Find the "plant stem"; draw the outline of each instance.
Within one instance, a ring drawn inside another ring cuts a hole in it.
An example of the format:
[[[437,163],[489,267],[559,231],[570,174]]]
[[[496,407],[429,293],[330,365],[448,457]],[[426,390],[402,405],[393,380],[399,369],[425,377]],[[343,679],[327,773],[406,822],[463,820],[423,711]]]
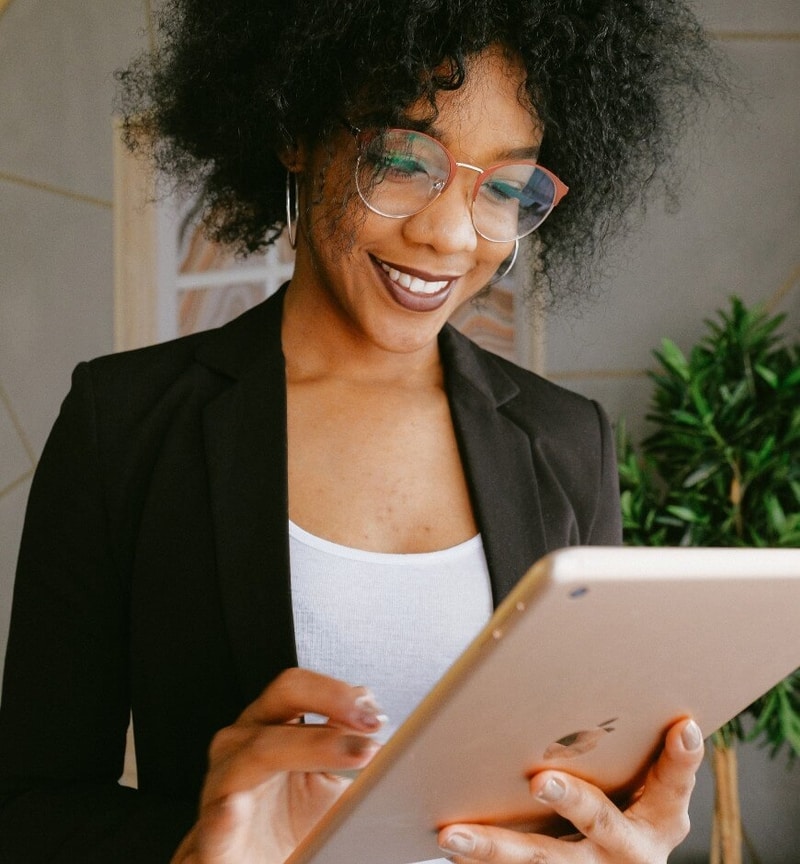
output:
[[[741,539],[744,534],[744,526],[742,512],[742,503],[743,493],[742,476],[740,467],[737,461],[733,460],[730,462],[733,472],[733,476],[730,491],[730,500],[734,509],[734,523],[737,536]]]
[[[728,745],[714,736],[712,750],[712,766],[715,779],[715,796],[712,861],[722,864],[742,864],[742,834],[738,787],[737,755],[734,744]]]

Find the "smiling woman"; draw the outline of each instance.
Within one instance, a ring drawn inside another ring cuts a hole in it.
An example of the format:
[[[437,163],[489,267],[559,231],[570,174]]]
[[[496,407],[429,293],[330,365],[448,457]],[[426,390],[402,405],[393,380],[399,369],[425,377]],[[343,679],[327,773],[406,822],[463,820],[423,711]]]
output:
[[[554,287],[579,286],[592,252],[655,173],[688,111],[687,97],[713,75],[712,62],[695,19],[675,0],[528,3],[503,0],[381,2],[172,0],[161,8],[159,50],[120,74],[130,142],[147,141],[158,166],[201,192],[211,233],[245,251],[268,246],[285,226],[297,249],[293,276],[274,297],[220,329],[79,365],[35,476],[21,548],[0,718],[0,852],[11,861],[281,864],[346,786],[341,773],[364,766],[532,563],[551,549],[572,544],[614,544],[620,540],[619,494],[610,425],[600,407],[479,348],[446,323],[455,311],[515,262],[520,241],[536,236],[545,272]],[[595,787],[564,772],[543,771],[530,780],[530,796],[546,802],[585,836],[580,843],[487,825],[447,826],[438,837],[445,854],[509,864],[530,859],[660,864],[685,833],[689,790],[703,751],[698,728],[686,719],[665,733],[665,747],[637,800],[621,811]],[[118,787],[129,714],[136,738],[139,790]]]

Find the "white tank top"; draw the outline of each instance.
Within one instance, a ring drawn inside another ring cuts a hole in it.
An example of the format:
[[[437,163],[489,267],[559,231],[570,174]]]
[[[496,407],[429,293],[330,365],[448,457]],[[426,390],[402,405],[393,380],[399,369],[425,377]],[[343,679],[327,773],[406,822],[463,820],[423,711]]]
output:
[[[359,685],[369,686],[389,719],[381,738],[385,741],[485,624],[494,609],[488,571],[480,535],[454,547],[427,553],[401,554],[378,553],[349,548],[318,537],[289,522],[292,603],[299,665]]]

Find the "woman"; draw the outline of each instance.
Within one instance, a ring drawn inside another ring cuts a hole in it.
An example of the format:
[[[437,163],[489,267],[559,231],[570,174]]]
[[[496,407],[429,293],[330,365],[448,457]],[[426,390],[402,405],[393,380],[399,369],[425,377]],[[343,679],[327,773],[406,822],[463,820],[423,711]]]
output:
[[[296,245],[296,272],[277,296],[219,330],[79,366],[36,475],[21,548],[0,724],[0,860],[12,862],[281,862],[347,784],[335,772],[365,766],[386,733],[407,714],[533,561],[560,545],[619,543],[619,501],[608,421],[597,406],[481,350],[447,326],[448,316],[514,263],[520,242],[538,229],[538,252],[552,289],[583,274],[595,244],[623,214],[669,148],[686,97],[708,68],[704,45],[691,16],[673,2],[273,3],[173,1],[162,10],[162,53],[122,74],[131,138],[144,128],[162,168],[202,185],[215,235],[250,250],[269,242],[284,225]],[[477,861],[662,862],[687,831],[688,797],[703,752],[699,729],[689,719],[673,726],[637,800],[621,811],[596,788],[563,772],[544,771],[531,779],[531,796],[547,802],[583,836],[578,842],[488,826],[450,825],[438,837],[444,854]],[[139,790],[118,787],[129,712],[136,734]],[[386,639],[390,608],[414,638]],[[329,723],[296,723],[309,713],[329,717]]]

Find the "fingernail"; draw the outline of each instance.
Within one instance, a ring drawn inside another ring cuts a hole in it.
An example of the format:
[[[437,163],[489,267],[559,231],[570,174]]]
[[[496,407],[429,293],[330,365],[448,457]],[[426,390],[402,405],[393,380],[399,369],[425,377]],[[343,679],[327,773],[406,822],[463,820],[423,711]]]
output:
[[[702,746],[703,740],[702,733],[699,727],[695,721],[691,720],[684,727],[681,733],[681,737],[684,748],[688,751],[693,751],[698,749]]]
[[[369,692],[358,697],[355,701],[355,705],[357,709],[357,721],[368,728],[375,729],[379,728],[387,722],[387,717],[375,700],[373,695]]]
[[[447,851],[462,855],[469,855],[474,849],[474,840],[470,835],[460,832],[455,832],[446,836],[441,848]]]
[[[552,803],[563,799],[566,794],[566,786],[563,781],[558,778],[550,778],[536,795],[536,798],[546,803]]]
[[[379,745],[373,740],[365,736],[353,735],[344,735],[341,739],[343,749],[349,756],[359,756],[364,755],[371,751],[378,751]]]

